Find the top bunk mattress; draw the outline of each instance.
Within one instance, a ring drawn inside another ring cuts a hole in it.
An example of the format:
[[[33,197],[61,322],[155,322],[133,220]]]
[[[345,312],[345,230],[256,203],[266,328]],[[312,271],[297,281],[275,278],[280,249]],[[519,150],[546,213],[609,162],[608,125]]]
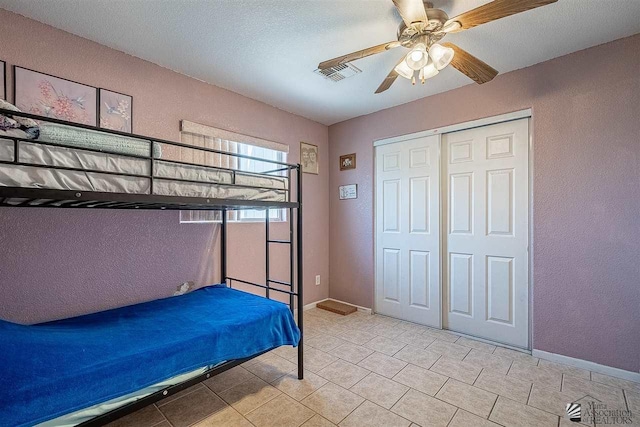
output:
[[[288,306],[282,303],[228,288],[223,284],[199,289],[187,294],[63,320],[28,326],[0,321],[0,341],[4,345],[0,357],[0,374],[5,386],[0,389],[0,418],[2,425],[29,426],[118,397],[203,366],[216,364],[225,360],[241,359],[283,345],[298,345],[300,334]]]
[[[29,165],[0,164],[0,186],[54,189],[80,191],[149,194],[172,196],[283,202],[288,201],[288,179],[282,176],[272,176],[241,171],[219,169],[203,165],[180,164],[162,160],[161,144],[153,142],[153,187],[149,178],[151,174],[150,158],[142,158],[150,155],[150,141],[108,134],[61,125],[46,124],[41,126],[38,140],[55,145],[38,144],[33,142],[19,141],[18,160]],[[13,161],[15,152],[14,141],[1,136],[21,137],[13,133],[0,131],[0,161]],[[52,166],[71,169],[57,169],[40,166]],[[85,151],[85,147],[103,152]],[[90,172],[84,170],[102,171],[108,173]]]

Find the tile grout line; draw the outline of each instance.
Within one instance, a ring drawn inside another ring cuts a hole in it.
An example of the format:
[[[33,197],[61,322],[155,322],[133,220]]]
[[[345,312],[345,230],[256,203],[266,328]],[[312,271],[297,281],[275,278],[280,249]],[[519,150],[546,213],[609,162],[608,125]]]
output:
[[[436,396],[442,389],[451,378],[449,377],[447,377],[447,379],[440,387],[436,393],[434,393],[433,397],[436,398]],[[453,406],[455,406],[454,404]]]
[[[171,425],[172,425],[171,423],[162,412],[157,405],[157,402],[156,402],[152,404],[161,415],[164,419],[166,421]],[[162,420],[161,422],[163,422]]]
[[[393,412],[392,409],[405,395],[409,393],[412,389],[411,387],[405,386],[409,389],[408,390],[404,392],[400,398],[399,398],[392,404],[390,409],[389,410],[389,411]]]
[[[496,395],[496,398],[488,415],[486,419],[489,420],[490,417],[497,403],[498,398],[499,400],[500,394]]]
[[[451,423],[457,414],[459,410],[461,410],[460,408],[456,407],[455,406],[456,410],[454,412],[453,416],[451,418],[448,422],[445,427],[448,427]]]
[[[164,423],[165,421],[170,425],[168,426],[174,427],[173,425],[159,409],[154,402],[153,406],[155,406],[157,411],[160,413],[164,420],[159,422],[159,423],[154,424],[152,427],[159,426],[157,425]]]
[[[508,369],[507,368],[507,373],[506,371],[505,376],[509,374],[510,370],[513,365],[513,364],[515,361],[516,360],[512,359]]]
[[[397,416],[410,423],[410,425],[415,423],[413,421],[404,417],[403,416],[392,411],[390,409],[388,410],[380,405],[379,405],[374,402],[365,399],[365,402],[362,403],[363,404],[366,402],[369,402],[379,407],[388,412]]]
[[[625,401],[625,405],[628,411],[630,411],[630,409],[626,394],[627,394],[627,390],[623,389],[622,389],[624,401]]]
[[[201,384],[200,383],[193,386],[193,390],[190,391],[181,396],[164,403],[160,405],[157,404],[160,402],[155,402],[154,405],[160,410],[161,407],[171,403],[189,395],[196,391],[202,387],[197,387]],[[166,396],[164,399],[175,396],[182,391],[185,391],[190,389],[188,388],[177,392],[171,396]]]
[[[440,398],[434,395],[434,396],[427,395],[443,403],[454,407],[457,409],[463,409],[453,404],[443,400]],[[427,394],[419,391],[419,390],[415,390],[421,393],[425,394]],[[444,385],[443,386],[444,388]],[[442,390],[442,387],[441,388]]]
[[[204,387],[206,391],[210,393],[223,402],[224,404],[223,408],[217,411],[210,413],[206,415],[202,418],[195,421],[190,424],[189,423],[189,427],[192,427],[201,422],[214,415],[222,410],[226,409],[228,407],[235,410],[232,406],[214,392],[207,387]],[[172,427],[173,427],[173,424],[167,420]]]
[[[263,380],[262,378],[255,376],[260,380],[267,384],[268,386],[273,388],[278,391],[278,394],[270,398],[266,401],[262,403],[255,408],[248,412],[247,414],[255,410],[283,394],[287,394],[281,391],[268,382]],[[238,412],[243,418],[246,414],[243,414],[235,408],[234,408],[232,404],[228,402],[223,398],[212,391],[213,393],[229,406]],[[253,379],[249,379],[239,383],[235,386],[229,388],[228,390],[242,384],[243,384]]]
[[[556,414],[548,411],[544,409],[539,408],[528,404],[524,404],[524,406],[526,406],[535,410],[538,410],[547,414],[552,415],[557,417],[561,417]],[[501,396],[504,398],[510,401],[515,403],[522,404],[521,402],[518,402],[506,396]]]
[[[474,381],[471,385],[475,387],[475,384],[484,371],[485,369],[486,368],[482,367],[479,374],[478,375]]]
[[[525,404],[525,405],[530,406],[529,403],[531,396],[534,383],[532,381],[530,388],[526,403]]]
[[[242,416],[246,418],[245,416],[258,409],[270,402],[283,395],[290,397],[278,389],[276,389],[279,393],[269,399],[246,413],[247,414],[243,414],[236,410]],[[230,403],[229,406],[233,407]],[[225,403],[227,403],[226,400]]]
[[[351,415],[352,413],[366,402],[368,400],[363,398],[363,402],[362,402],[359,404],[343,418],[337,423],[335,424],[338,425]],[[333,422],[330,420],[329,420],[329,421]]]

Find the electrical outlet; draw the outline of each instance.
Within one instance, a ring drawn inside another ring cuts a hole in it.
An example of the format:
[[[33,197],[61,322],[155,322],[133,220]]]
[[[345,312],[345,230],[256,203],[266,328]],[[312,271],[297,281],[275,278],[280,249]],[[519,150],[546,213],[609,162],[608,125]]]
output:
[[[316,275],[315,282],[315,283],[317,286],[320,285],[321,281],[321,279],[320,275]]]

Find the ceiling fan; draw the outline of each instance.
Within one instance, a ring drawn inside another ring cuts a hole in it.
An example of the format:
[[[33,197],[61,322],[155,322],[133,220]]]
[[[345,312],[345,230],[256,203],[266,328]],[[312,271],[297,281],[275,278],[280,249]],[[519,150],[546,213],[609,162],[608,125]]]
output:
[[[495,69],[452,43],[438,42],[449,33],[460,32],[482,24],[556,2],[558,0],[495,0],[450,19],[444,11],[434,8],[432,2],[420,0],[392,0],[403,20],[398,27],[397,40],[358,51],[320,63],[318,69],[323,70],[402,46],[410,50],[386,77],[375,93],[385,92],[399,76],[410,79],[414,85],[417,77],[424,85],[425,80],[436,75],[449,64],[481,85],[491,80],[499,73]]]

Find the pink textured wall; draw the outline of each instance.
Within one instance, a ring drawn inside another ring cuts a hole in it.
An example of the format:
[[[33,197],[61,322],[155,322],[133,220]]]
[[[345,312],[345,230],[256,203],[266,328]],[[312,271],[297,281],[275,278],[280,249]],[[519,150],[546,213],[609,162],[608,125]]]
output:
[[[74,315],[171,295],[180,282],[193,280],[202,285],[218,279],[219,248],[217,244],[218,228],[212,225],[179,225],[178,212],[66,211],[48,209],[0,208],[0,318],[23,322],[33,322]],[[170,140],[179,140],[179,121],[183,119],[219,127],[287,144],[290,148],[289,162],[299,161],[299,141],[318,144],[320,159],[328,159],[328,130],[326,126],[191,78],[12,13],[0,9],[0,59],[11,65],[17,65],[134,96],[134,132]],[[328,297],[328,169],[326,161],[321,163],[320,175],[304,175],[303,188],[305,196],[304,221],[306,242],[304,248],[306,303]],[[264,224],[232,224],[229,233],[229,274],[264,282]],[[288,268],[288,255],[272,262],[273,275],[282,279]],[[288,226],[280,224],[274,232],[287,234]],[[315,274],[320,274],[324,280],[322,286],[315,286]]]
[[[330,297],[372,308],[374,295],[373,187],[374,183],[373,140],[421,131],[528,108],[533,110],[534,180],[533,223],[533,348],[635,371],[640,368],[640,162],[640,34],[499,76],[493,82],[480,86],[475,84],[330,126]],[[358,183],[358,200],[338,201],[338,185]],[[339,155],[357,152],[357,170],[339,172]]]

